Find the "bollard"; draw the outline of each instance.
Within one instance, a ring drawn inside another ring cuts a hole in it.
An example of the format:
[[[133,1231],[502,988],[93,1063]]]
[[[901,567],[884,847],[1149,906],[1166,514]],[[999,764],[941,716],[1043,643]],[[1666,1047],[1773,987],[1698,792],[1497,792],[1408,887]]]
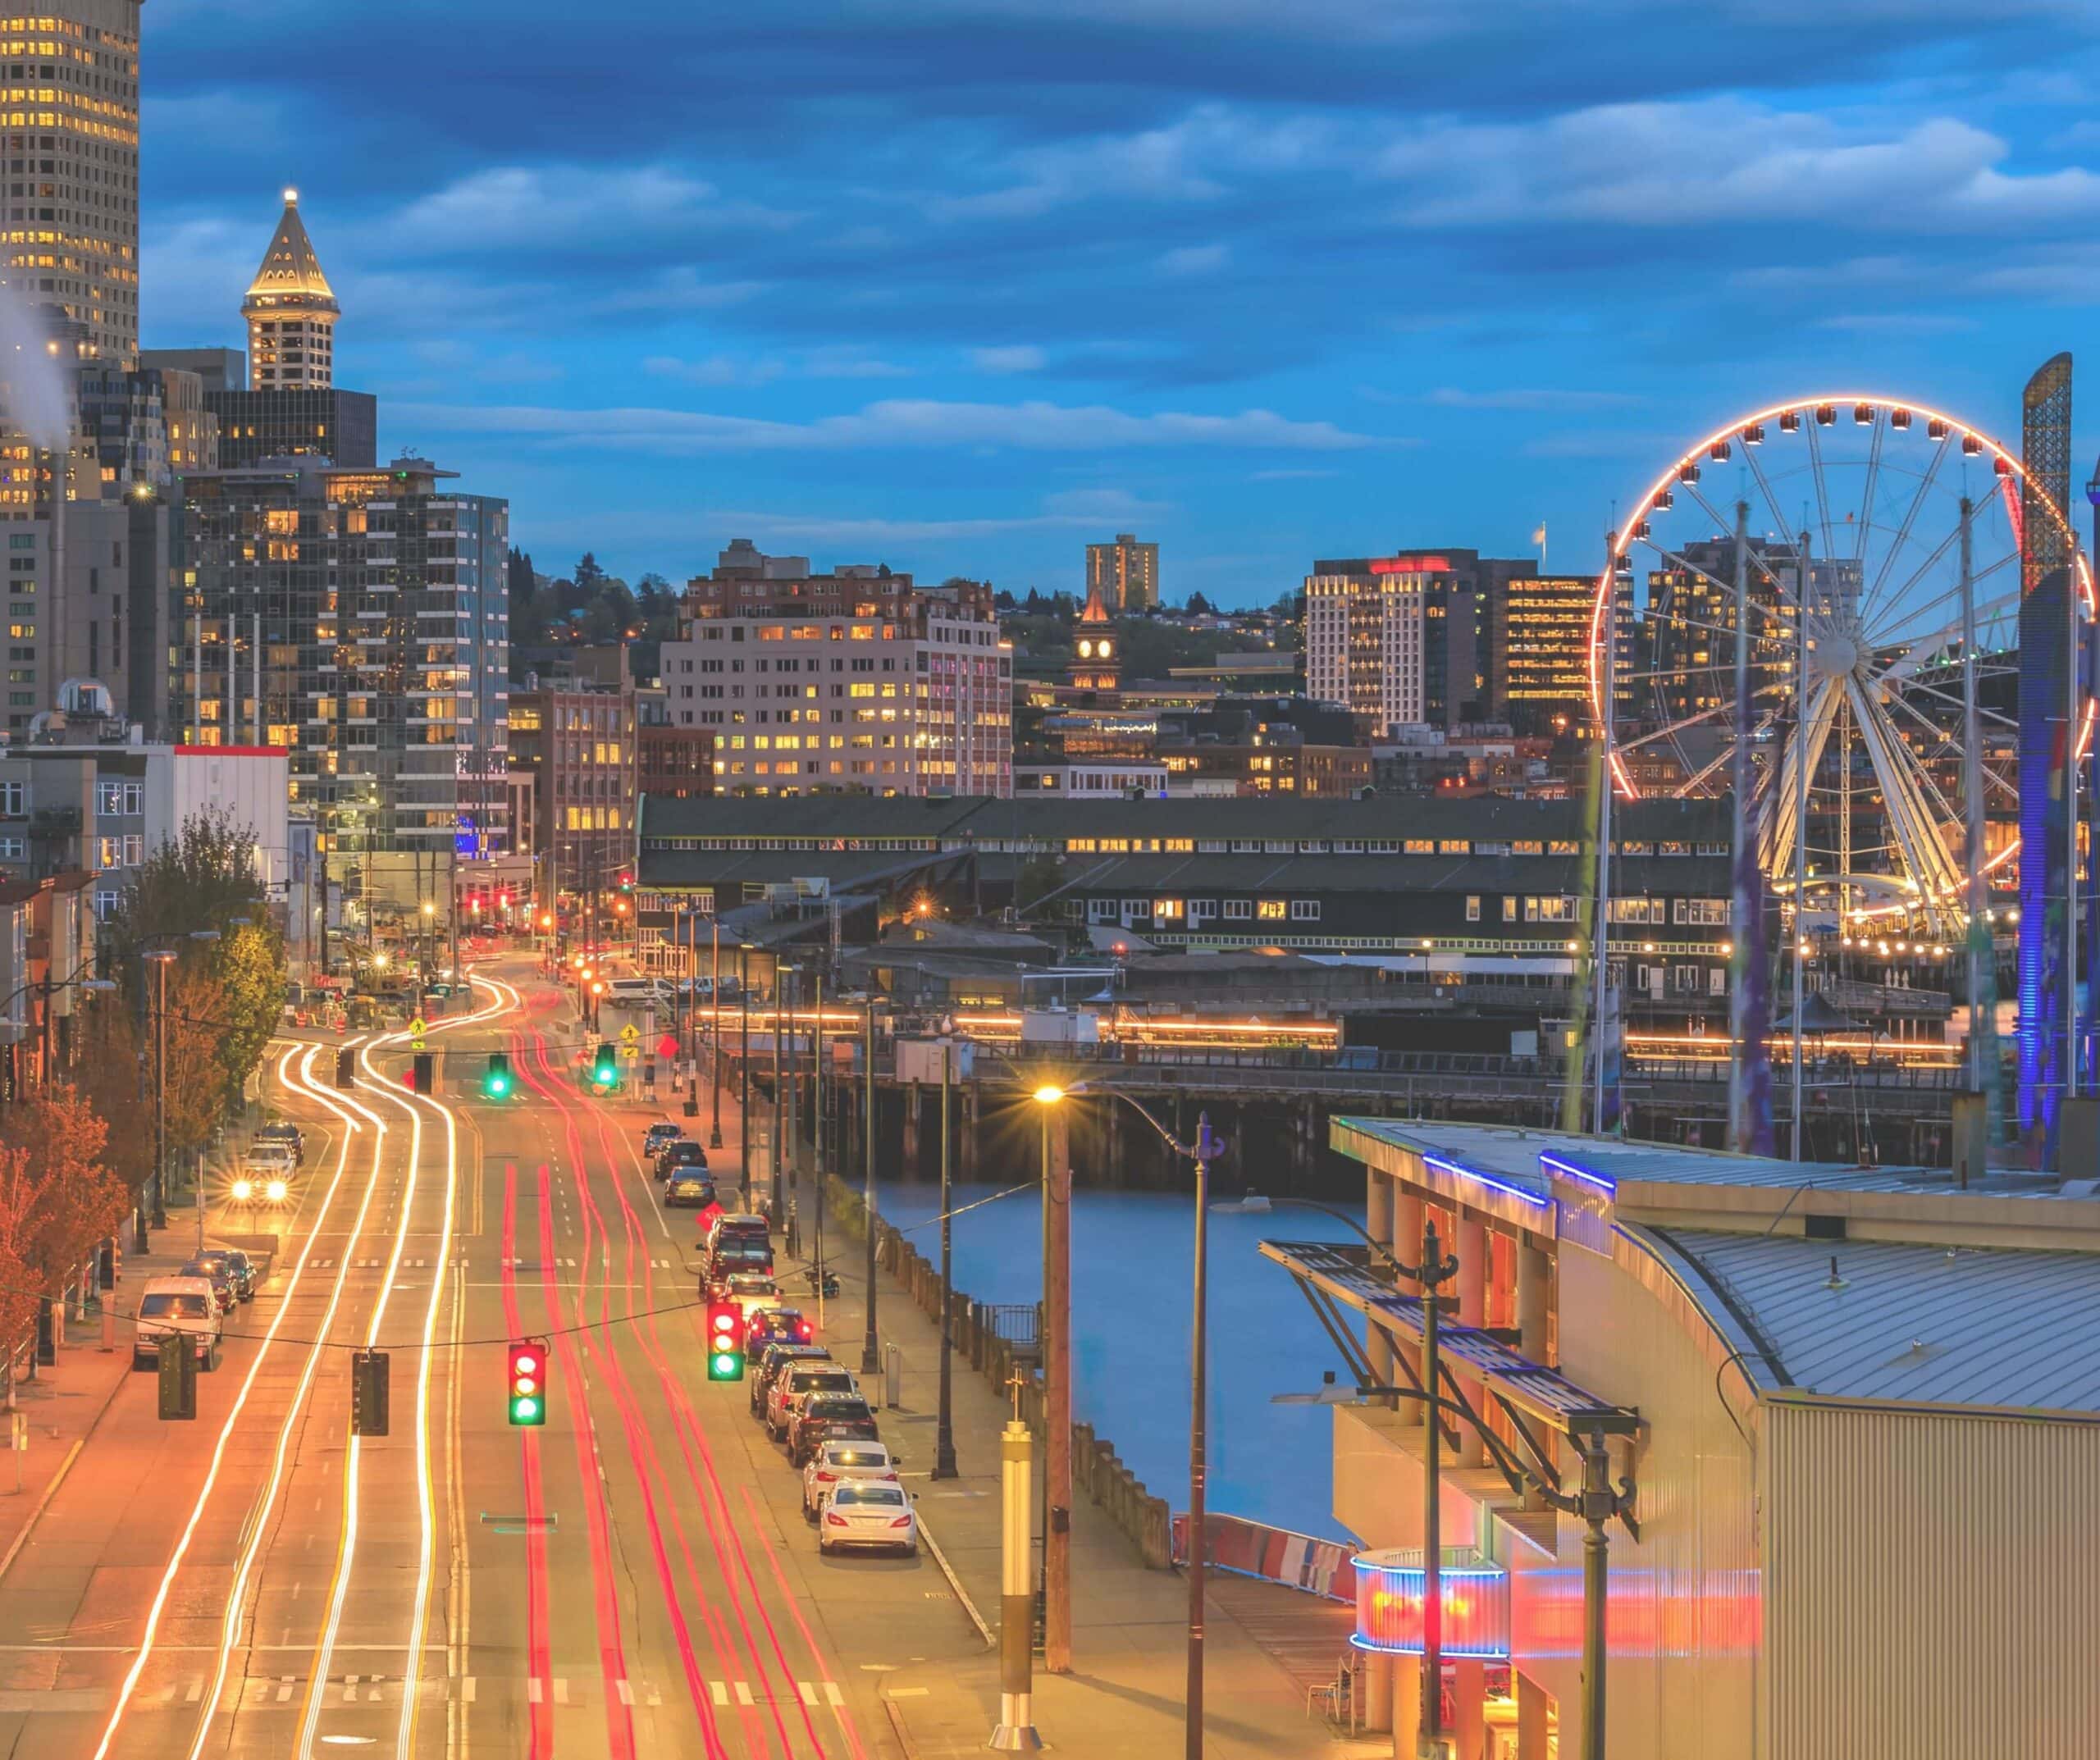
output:
[[[994,1752],[1031,1752],[1043,1745],[1032,1721],[1032,1648],[1034,1609],[1030,1577],[1032,1498],[1030,1439],[1026,1428],[1016,1417],[1004,1426],[1001,1445],[1002,1506],[1002,1509],[1001,1692],[1000,1717],[988,1745]]]
[[[892,1341],[883,1344],[882,1352],[884,1381],[884,1402],[887,1408],[893,1410],[902,1407],[902,1353],[900,1347]]]

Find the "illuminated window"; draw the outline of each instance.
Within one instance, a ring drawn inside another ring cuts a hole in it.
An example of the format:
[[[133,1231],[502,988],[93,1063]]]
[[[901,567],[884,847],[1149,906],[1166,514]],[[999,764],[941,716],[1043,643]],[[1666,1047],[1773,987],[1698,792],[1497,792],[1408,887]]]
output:
[[[1260,920],[1285,920],[1289,914],[1289,907],[1285,901],[1264,899],[1258,902],[1258,916]]]

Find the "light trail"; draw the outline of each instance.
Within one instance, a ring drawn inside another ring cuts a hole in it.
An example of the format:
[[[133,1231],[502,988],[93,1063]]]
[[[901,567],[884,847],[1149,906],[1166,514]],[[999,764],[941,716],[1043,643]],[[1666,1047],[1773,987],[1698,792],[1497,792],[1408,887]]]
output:
[[[354,1570],[360,1536],[363,1436],[353,1433],[347,1439],[338,1557],[302,1711],[297,1751],[301,1760],[311,1760],[326,1684]],[[365,1075],[358,1086],[409,1115],[410,1141],[399,1211],[381,1285],[365,1328],[364,1348],[376,1348],[398,1279],[412,1223],[422,1163],[423,1112],[381,1078],[372,1060],[372,1051],[408,1037],[401,1031],[376,1038],[361,1049],[357,1060]],[[428,1483],[427,1380],[429,1370],[429,1325],[443,1279],[435,1278],[418,1380],[417,1465],[419,1494],[418,1607],[427,1618],[428,1582],[434,1553],[434,1514]],[[450,1200],[456,1189],[456,1137],[452,1137],[450,1110],[431,1101],[446,1122],[452,1154],[448,1173],[447,1233],[450,1220]],[[402,1723],[397,1732],[397,1753],[407,1756],[405,1743],[414,1718],[413,1685],[405,1694]],[[439,1024],[448,1029],[473,1024],[502,1011],[500,996],[488,1007]],[[343,1102],[372,1119],[383,1138],[387,1126],[358,1101]],[[407,1667],[420,1670],[420,1652],[411,1652]]]
[[[441,1273],[432,1279],[421,1338],[415,1396],[415,1453],[420,1526],[418,1573],[404,1670],[401,1717],[397,1733],[397,1754],[404,1760],[412,1756],[419,1697],[418,1690],[435,1557],[435,1520],[429,1440],[429,1387],[434,1355],[433,1344],[445,1284],[444,1269],[450,1267],[458,1188],[458,1128],[454,1109],[434,1097],[416,1095],[417,1102],[436,1109],[445,1128],[446,1171],[442,1224],[436,1262]],[[459,1024],[498,1017],[518,1004],[518,992],[497,980],[470,978],[490,990],[495,998],[487,1010],[464,1017]],[[456,1383],[459,1367],[455,1356],[450,1370]]]
[[[94,1760],[104,1760],[121,1726],[139,1680],[153,1655],[161,1621],[170,1594],[216,1486],[232,1433],[289,1309],[317,1240],[326,1223],[345,1175],[357,1125],[348,1119],[338,1147],[336,1170],[304,1242],[275,1318],[262,1339],[219,1434],[204,1480],[149,1607],[138,1652],[121,1684],[117,1698],[94,1753]],[[223,1628],[217,1681],[221,1691],[227,1658],[232,1648],[238,1598],[229,1605],[227,1626]],[[284,1478],[283,1443],[299,1411],[296,1405],[286,1418],[267,1497],[273,1499]],[[294,1085],[288,1072],[300,1047],[289,1046],[278,1060],[278,1078],[288,1087]],[[307,1370],[309,1377],[323,1347],[318,1338],[309,1345]],[[374,1176],[368,1179],[364,1202],[368,1206],[377,1182],[377,1147],[374,1150]],[[303,1060],[303,1078],[321,1047],[308,1047]],[[329,1311],[340,1298],[344,1277],[339,1272]],[[251,1546],[264,1525],[258,1521]]]
[[[531,1681],[540,1683],[539,1690],[527,1690],[532,1760],[550,1760],[552,1744],[548,1687],[551,1671],[542,1476],[534,1429],[520,1432],[521,1466],[526,1507],[527,1659]],[[515,1270],[517,1171],[514,1161],[507,1161],[501,1238],[502,1297],[508,1330],[513,1339],[526,1337],[517,1295]]]

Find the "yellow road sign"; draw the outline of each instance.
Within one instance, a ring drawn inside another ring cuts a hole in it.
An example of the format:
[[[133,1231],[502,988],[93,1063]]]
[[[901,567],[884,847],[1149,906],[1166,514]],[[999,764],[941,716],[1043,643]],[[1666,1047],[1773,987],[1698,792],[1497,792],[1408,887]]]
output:
[[[641,1036],[638,1028],[631,1022],[623,1028],[620,1037],[623,1043],[631,1045],[638,1043]]]

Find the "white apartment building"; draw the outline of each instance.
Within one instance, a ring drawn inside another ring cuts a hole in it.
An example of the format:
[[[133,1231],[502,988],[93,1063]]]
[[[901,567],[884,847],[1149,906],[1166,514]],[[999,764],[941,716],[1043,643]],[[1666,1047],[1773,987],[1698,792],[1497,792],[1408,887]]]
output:
[[[689,582],[686,635],[661,647],[660,673],[673,723],[714,731],[717,792],[784,795],[838,790],[902,796],[1012,794],[1011,647],[1002,640],[990,586],[969,581],[933,590],[869,565],[840,566],[833,574],[811,575],[805,557],[765,558],[745,540],[735,541],[710,577]]]
[[[1305,645],[1308,692],[1314,700],[1349,708],[1364,732],[1377,737],[1392,726],[1425,721],[1427,596],[1432,577],[1428,571],[1395,566],[1413,559],[1373,559],[1344,563],[1320,563],[1305,581]]]

